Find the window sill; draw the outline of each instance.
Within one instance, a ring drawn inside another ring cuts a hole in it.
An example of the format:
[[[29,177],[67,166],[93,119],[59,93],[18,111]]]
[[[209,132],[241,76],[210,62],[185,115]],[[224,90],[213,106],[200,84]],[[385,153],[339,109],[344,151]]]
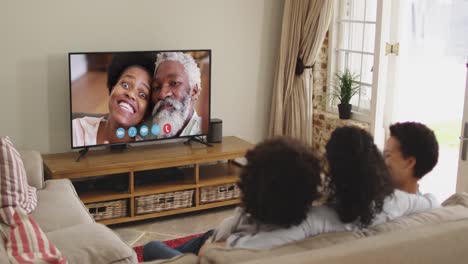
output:
[[[348,120],[351,120],[363,123],[370,123],[370,115],[369,113],[365,113],[353,111],[351,111],[351,118]],[[326,112],[327,113],[332,114],[336,116],[336,118],[340,118],[338,116],[338,109],[336,106],[332,106],[328,105]]]

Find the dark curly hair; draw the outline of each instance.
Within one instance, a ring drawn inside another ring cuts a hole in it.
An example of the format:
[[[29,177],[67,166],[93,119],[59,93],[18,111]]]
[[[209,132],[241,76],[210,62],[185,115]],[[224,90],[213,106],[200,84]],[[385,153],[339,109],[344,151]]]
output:
[[[320,173],[320,163],[310,148],[293,139],[282,137],[278,137],[263,142],[259,144],[253,149],[248,151],[246,155],[247,165],[243,168],[238,185],[242,193],[241,199],[242,205],[247,213],[260,224],[272,224],[284,227],[289,227],[300,223],[305,218],[312,201],[316,200],[319,196],[317,189],[321,182]]]
[[[357,221],[361,227],[369,226],[376,214],[381,212],[385,198],[393,193],[394,189],[390,180],[390,176],[381,153],[373,142],[372,136],[364,130],[356,127],[347,126],[338,128],[333,132],[330,139],[326,145],[326,157],[329,168],[328,186],[330,194],[329,202],[331,207],[335,209],[341,221],[347,223]]]
[[[134,66],[138,66],[142,68],[148,72],[151,77],[153,76],[155,66],[156,54],[148,52],[126,52],[124,53],[117,53],[113,54],[111,62],[107,70],[107,86],[109,90],[109,93],[111,93],[113,88],[117,83],[120,78],[122,73],[129,67]]]
[[[434,168],[438,161],[439,149],[438,143],[435,135],[433,131],[423,124],[415,122],[406,122],[402,123],[396,123],[390,126],[390,135],[399,141],[400,145],[400,149],[404,157],[407,158],[412,156],[417,160],[414,168],[414,176],[419,179],[420,179]]]

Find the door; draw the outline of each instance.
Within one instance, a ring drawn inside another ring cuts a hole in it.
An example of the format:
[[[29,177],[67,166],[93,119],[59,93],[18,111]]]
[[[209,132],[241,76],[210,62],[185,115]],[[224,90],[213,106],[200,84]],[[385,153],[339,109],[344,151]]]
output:
[[[467,2],[458,0],[393,0],[391,9],[389,45],[398,43],[398,49],[396,53],[388,54],[387,75],[387,91],[384,102],[383,124],[388,138],[388,128],[391,123],[413,121],[423,123],[434,131],[439,143],[439,161],[435,168],[419,181],[421,193],[433,193],[441,202],[456,191],[458,159],[460,148],[459,134],[461,130],[461,122],[463,114],[463,105],[465,98],[466,73],[465,62],[467,51],[465,47],[467,42],[466,27]],[[465,185],[462,178],[458,184],[468,190],[468,176]]]
[[[457,192],[468,192],[468,97],[465,95],[464,104],[464,111],[463,116],[462,129],[460,139],[461,140],[460,149],[458,172],[457,183],[456,188]],[[468,59],[467,57],[466,70],[466,86],[465,91],[468,91]]]

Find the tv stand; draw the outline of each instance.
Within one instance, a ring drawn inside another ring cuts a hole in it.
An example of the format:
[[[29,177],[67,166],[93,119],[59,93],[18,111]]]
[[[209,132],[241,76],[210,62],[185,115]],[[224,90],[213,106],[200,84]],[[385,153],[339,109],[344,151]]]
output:
[[[205,140],[201,138],[196,136],[191,136],[193,137],[189,137],[189,139],[185,142],[183,143],[189,146],[192,141],[196,141],[197,142],[205,145],[209,147],[213,147],[213,145],[209,143]]]
[[[118,144],[110,145],[110,150],[113,152],[122,152],[128,148],[129,146],[129,145],[124,143],[122,144]]]
[[[81,158],[83,158],[87,153],[89,149],[90,148],[86,147],[85,148],[80,150],[79,152],[79,156],[76,158],[75,162],[79,162]]]
[[[115,224],[203,210],[211,208],[236,205],[240,203],[240,190],[236,186],[242,168],[233,161],[244,156],[253,145],[237,137],[223,137],[222,143],[212,143],[213,147],[205,147],[198,144],[183,144],[176,142],[162,144],[133,146],[120,153],[114,153],[106,149],[98,149],[90,151],[83,162],[75,162],[77,152],[71,152],[42,155],[46,179],[70,179],[74,185],[79,197],[97,221],[103,224]]]

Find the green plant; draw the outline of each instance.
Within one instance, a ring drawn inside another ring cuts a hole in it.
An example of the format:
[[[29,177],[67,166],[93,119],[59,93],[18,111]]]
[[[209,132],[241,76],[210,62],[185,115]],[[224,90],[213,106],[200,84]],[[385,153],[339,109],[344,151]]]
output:
[[[358,81],[359,75],[350,72],[350,70],[346,68],[343,72],[339,72],[335,74],[336,82],[333,86],[332,92],[330,95],[332,100],[339,100],[341,104],[349,104],[350,100],[355,94],[359,93],[361,88]]]

